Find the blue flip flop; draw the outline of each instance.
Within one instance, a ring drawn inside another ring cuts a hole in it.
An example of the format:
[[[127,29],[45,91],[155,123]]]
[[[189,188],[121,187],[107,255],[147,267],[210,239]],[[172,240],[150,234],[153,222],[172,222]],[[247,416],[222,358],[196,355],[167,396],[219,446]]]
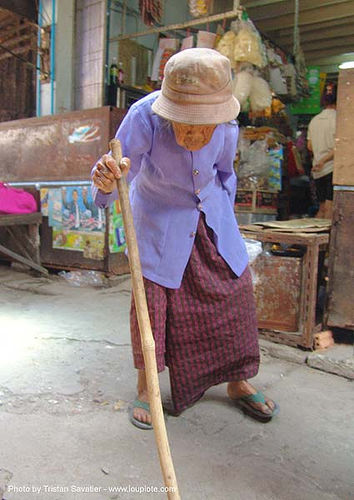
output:
[[[278,404],[273,401],[274,406],[273,413],[267,414],[256,408],[249,403],[261,403],[266,404],[265,395],[259,390],[256,394],[246,395],[240,398],[233,400],[236,406],[240,407],[243,411],[243,412],[259,421],[264,422],[269,422],[275,416],[279,413],[280,409]]]
[[[150,407],[149,403],[141,401],[137,398],[130,406],[128,411],[129,413],[129,419],[132,424],[137,427],[144,430],[152,430],[153,428],[152,424],[142,422],[135,418],[133,414],[135,408],[141,408],[145,410],[150,413]]]

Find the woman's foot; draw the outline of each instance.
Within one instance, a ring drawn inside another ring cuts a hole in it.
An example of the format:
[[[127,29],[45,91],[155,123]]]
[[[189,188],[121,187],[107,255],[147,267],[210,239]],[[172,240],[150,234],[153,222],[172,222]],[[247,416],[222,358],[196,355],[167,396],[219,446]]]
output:
[[[152,422],[150,412],[144,408],[135,406],[133,410],[133,417],[137,420],[143,423],[147,424],[151,424]],[[138,392],[137,399],[138,400],[144,403],[149,403],[148,392],[146,391],[142,391],[144,392]]]
[[[149,403],[147,384],[145,370],[138,370],[138,374],[137,393],[138,391],[137,399],[144,403]],[[139,407],[134,407],[133,412],[133,417],[137,420],[143,423],[148,424],[152,424],[151,416],[149,411],[143,408]]]
[[[228,396],[233,400],[237,400],[245,396],[254,395],[258,392],[246,379],[241,381],[228,382],[227,390]],[[259,402],[248,401],[248,404],[257,410],[261,412],[266,416],[272,417],[273,413],[276,408],[275,404],[270,398],[265,397],[265,403]]]

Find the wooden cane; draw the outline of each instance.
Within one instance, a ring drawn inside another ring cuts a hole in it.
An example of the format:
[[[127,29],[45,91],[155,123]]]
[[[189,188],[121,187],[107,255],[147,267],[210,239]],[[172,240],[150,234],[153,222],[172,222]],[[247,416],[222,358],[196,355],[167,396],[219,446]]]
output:
[[[168,499],[176,500],[180,499],[176,477],[169,446],[161,400],[155,352],[155,343],[152,332],[148,310],[135,231],[129,198],[128,186],[124,175],[119,179],[117,179],[117,186],[122,213],[126,240],[128,251],[130,271],[131,271],[133,291],[143,352],[148,390],[153,429],[160,460],[160,464],[167,492]],[[112,155],[119,166],[122,156],[120,140],[114,139],[110,143]]]

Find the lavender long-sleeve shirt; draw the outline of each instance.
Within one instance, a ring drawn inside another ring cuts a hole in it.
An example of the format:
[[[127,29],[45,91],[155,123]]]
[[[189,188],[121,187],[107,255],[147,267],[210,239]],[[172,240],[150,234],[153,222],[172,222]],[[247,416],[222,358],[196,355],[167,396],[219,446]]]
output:
[[[207,224],[214,231],[214,241],[218,251],[237,276],[241,275],[248,263],[247,252],[238,228],[234,213],[234,205],[236,189],[236,178],[233,167],[238,134],[238,128],[235,122],[219,125],[215,128],[211,141],[200,150],[193,152],[188,151],[177,144],[172,127],[152,112],[151,105],[159,93],[155,92],[145,97],[133,105],[119,127],[116,136],[121,142],[123,156],[131,158],[131,166],[127,179],[130,184],[130,197],[143,274],[148,279],[168,288],[179,288],[191,253],[201,211],[205,214]],[[117,199],[117,192],[107,195],[93,186],[93,196],[97,206],[104,208]],[[211,109],[210,123],[213,122]]]

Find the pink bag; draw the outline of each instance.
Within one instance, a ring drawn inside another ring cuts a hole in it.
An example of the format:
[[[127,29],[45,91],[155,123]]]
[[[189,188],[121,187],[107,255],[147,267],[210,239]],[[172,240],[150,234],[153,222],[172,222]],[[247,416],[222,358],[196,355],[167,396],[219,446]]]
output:
[[[37,212],[38,210],[36,201],[33,195],[21,189],[17,189],[11,188],[0,182],[0,214],[23,214]]]

